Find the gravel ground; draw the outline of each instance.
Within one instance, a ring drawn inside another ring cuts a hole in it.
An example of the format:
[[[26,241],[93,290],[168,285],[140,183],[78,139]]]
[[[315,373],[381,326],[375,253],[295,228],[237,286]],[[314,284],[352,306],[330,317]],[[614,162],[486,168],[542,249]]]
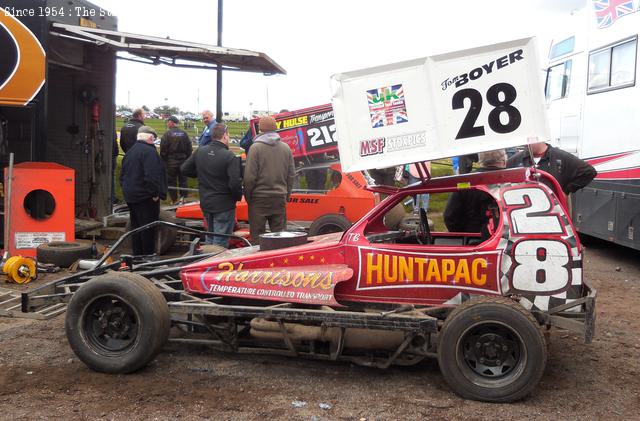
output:
[[[448,389],[434,360],[428,360],[414,367],[395,367],[385,370],[364,368],[344,363],[334,363],[269,356],[227,354],[196,346],[169,344],[153,363],[138,373],[130,375],[105,375],[90,371],[70,351],[64,333],[64,316],[47,321],[0,318],[0,419],[205,419],[256,420],[271,419],[344,420],[457,419],[477,420],[554,419],[640,419],[640,323],[638,316],[640,305],[640,253],[591,239],[586,250],[585,276],[598,291],[596,339],[587,346],[571,333],[553,329],[549,342],[549,361],[541,383],[528,399],[512,404],[488,404],[460,399]]]

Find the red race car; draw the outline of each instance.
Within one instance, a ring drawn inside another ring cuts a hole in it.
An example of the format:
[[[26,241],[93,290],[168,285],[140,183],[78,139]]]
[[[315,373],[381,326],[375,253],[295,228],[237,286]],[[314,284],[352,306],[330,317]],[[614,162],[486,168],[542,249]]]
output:
[[[182,341],[201,342],[227,351],[279,353],[283,355],[345,361],[382,368],[395,364],[413,365],[429,357],[437,358],[444,378],[454,391],[465,398],[494,402],[518,401],[534,389],[543,375],[548,357],[544,331],[552,326],[577,332],[589,343],[594,335],[596,293],[583,278],[583,250],[567,210],[565,197],[555,178],[534,168],[499,170],[430,179],[425,161],[458,155],[500,149],[548,138],[534,39],[522,39],[491,46],[336,75],[333,102],[342,169],[351,172],[416,162],[420,181],[404,188],[377,186],[369,189],[388,196],[346,231],[307,238],[303,233],[272,233],[262,236],[260,245],[202,254],[191,253],[183,257],[161,260],[141,256],[122,256],[119,263],[106,264],[107,254],[91,269],[22,294],[22,311],[40,311],[67,301],[66,332],[71,348],[82,361],[97,372],[130,373],[146,365],[161,351],[172,325],[182,326]],[[425,209],[419,209],[420,224],[404,225],[396,212],[417,195],[451,193],[475,214],[472,232],[430,231]],[[136,230],[149,229],[167,222],[156,222]],[[483,200],[464,201],[468,193]]]
[[[167,340],[171,324],[180,325],[197,340],[206,336],[206,343],[227,350],[245,352],[261,348],[277,353],[351,362],[383,368],[393,364],[412,365],[428,357],[437,357],[444,377],[454,391],[467,398],[498,402],[517,400],[531,391],[542,377],[548,356],[543,329],[554,326],[579,332],[588,343],[594,334],[595,293],[582,278],[582,247],[568,216],[564,200],[536,178],[550,175],[525,169],[515,169],[434,179],[401,189],[380,186],[376,191],[390,195],[344,234],[338,233],[312,237],[299,246],[263,251],[257,246],[229,250],[185,266],[180,264],[205,257],[196,255],[168,261],[139,262],[126,256],[119,262],[49,284],[23,295],[23,311],[38,311],[44,303],[66,301],[80,284],[88,280],[70,299],[66,323],[69,342],[79,358],[96,371],[115,373],[134,372],[152,360]],[[430,232],[424,212],[420,226],[408,232],[390,224],[389,214],[410,195],[449,192],[460,189],[477,189],[494,200],[486,228],[478,232]]]

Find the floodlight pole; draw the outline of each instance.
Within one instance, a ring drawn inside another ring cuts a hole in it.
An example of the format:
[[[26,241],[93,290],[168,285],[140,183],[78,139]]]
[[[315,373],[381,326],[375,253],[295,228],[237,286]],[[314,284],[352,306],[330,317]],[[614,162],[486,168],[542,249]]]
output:
[[[222,119],[222,69],[221,65],[217,65],[217,76],[216,99],[216,120],[221,123]],[[217,46],[221,47],[222,45],[223,12],[223,0],[218,0],[217,27]]]

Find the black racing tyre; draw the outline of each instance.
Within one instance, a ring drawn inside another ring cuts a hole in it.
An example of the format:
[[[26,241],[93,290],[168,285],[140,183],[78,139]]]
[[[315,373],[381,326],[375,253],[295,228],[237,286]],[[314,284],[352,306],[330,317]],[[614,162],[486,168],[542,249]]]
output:
[[[309,236],[313,236],[326,234],[345,231],[351,227],[351,223],[345,216],[338,214],[326,214],[316,219],[311,225],[309,229]]]
[[[133,372],[145,366],[154,359],[168,339],[170,324],[169,310],[164,296],[149,280],[137,274],[118,272],[111,272],[95,278],[82,285],[73,296],[68,305],[65,322],[66,336],[73,351],[88,367],[95,371],[114,374],[123,374]]]
[[[43,263],[50,263],[60,267],[68,267],[76,261],[80,259],[88,259],[92,258],[91,251],[92,244],[88,243],[72,242],[50,242],[38,246],[36,250],[37,260]]]
[[[547,349],[542,329],[531,313],[513,300],[503,297],[484,297],[479,299],[469,301],[457,307],[447,318],[439,334],[438,353],[438,361],[444,379],[455,392],[464,398],[490,402],[511,402],[523,398],[534,389],[542,377],[547,361]]]
[[[156,246],[157,244],[156,252],[159,256],[165,254],[175,243],[177,232],[175,228],[166,226],[161,226],[157,228]],[[167,211],[161,210],[159,216],[159,220],[172,223],[176,223],[177,220],[173,214]],[[128,250],[132,250],[132,238],[130,237],[124,241],[122,247]],[[127,232],[131,230],[131,223],[129,219],[126,224],[125,229]]]

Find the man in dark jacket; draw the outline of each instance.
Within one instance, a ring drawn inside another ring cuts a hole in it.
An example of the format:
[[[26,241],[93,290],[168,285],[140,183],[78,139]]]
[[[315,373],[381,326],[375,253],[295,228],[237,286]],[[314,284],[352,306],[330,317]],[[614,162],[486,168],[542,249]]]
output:
[[[121,129],[120,138],[120,146],[125,154],[135,144],[137,140],[138,129],[144,125],[144,121],[145,111],[140,108],[133,111],[132,118],[125,123]]]
[[[289,146],[281,141],[276,129],[276,122],[274,117],[262,117],[259,121],[259,130],[261,134],[255,138],[248,154],[244,174],[244,181],[245,197],[248,203],[250,230],[251,239],[255,242],[259,241],[259,236],[266,231],[266,225],[268,221],[271,232],[283,231],[286,227],[286,203],[292,191],[295,172],[293,155]]]
[[[160,155],[166,166],[168,182],[170,189],[169,194],[173,203],[177,202],[179,195],[181,202],[187,195],[187,179],[185,175],[181,173],[180,167],[192,153],[192,144],[187,133],[178,127],[179,119],[175,116],[170,116],[167,120],[167,125],[169,129],[162,137],[160,147]],[[175,190],[177,182],[179,189]]]
[[[182,173],[190,177],[197,177],[200,197],[200,206],[206,219],[208,231],[227,235],[232,234],[235,223],[235,212],[236,202],[242,198],[241,161],[228,148],[229,137],[227,125],[217,124],[212,131],[212,140],[209,144],[199,147],[183,164],[181,168]],[[211,244],[217,244],[228,248],[228,236],[207,236],[206,243]]]
[[[131,228],[135,229],[159,219],[160,201],[166,198],[167,188],[165,167],[156,150],[154,143],[157,136],[154,130],[147,126],[143,126],[139,130],[137,141],[129,150],[123,159],[120,180],[124,197],[130,211]],[[154,254],[156,229],[149,229],[133,236],[133,255],[145,255]]]
[[[531,151],[533,155],[533,163],[528,150],[525,150],[516,154],[509,159],[507,163],[508,168],[533,166],[550,174],[557,180],[565,194],[573,193],[585,187],[597,175],[597,171],[588,163],[565,151],[542,142],[530,145]],[[552,184],[546,179],[541,179],[541,181],[553,189]]]
[[[453,192],[450,196],[443,215],[445,224],[449,232],[458,232],[481,233],[483,239],[488,238],[490,233],[488,227],[491,222],[493,216],[491,208],[495,206],[495,200],[487,193],[481,190],[470,188]],[[506,154],[504,149],[493,151],[478,153],[478,159],[480,166],[475,172],[483,172],[504,169],[506,164]]]

